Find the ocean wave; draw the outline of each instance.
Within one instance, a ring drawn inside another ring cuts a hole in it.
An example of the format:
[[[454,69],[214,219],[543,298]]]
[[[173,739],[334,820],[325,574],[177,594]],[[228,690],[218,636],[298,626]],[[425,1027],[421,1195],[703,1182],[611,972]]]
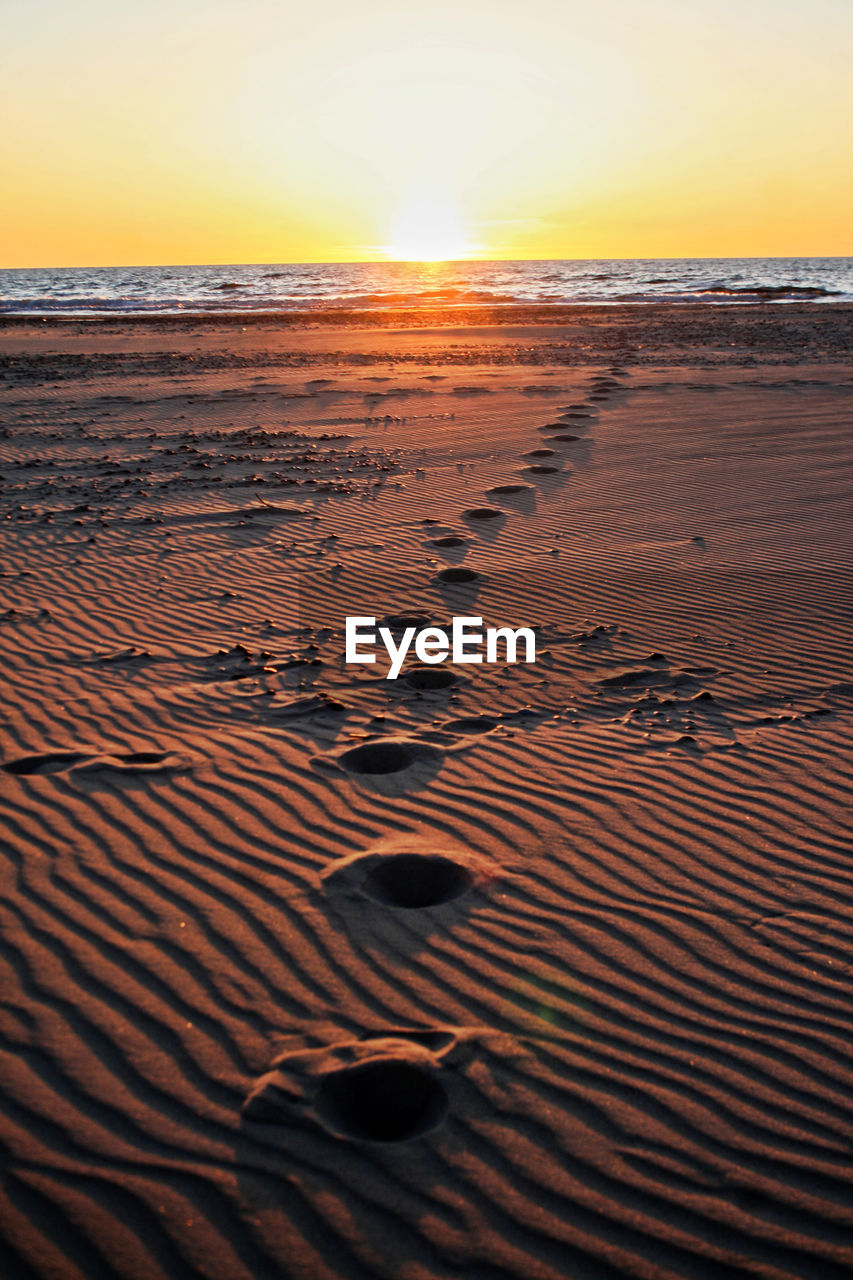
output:
[[[839,296],[842,291],[818,286],[803,286],[791,284],[746,286],[718,285],[701,291],[701,296],[716,296],[733,297],[746,296],[769,300],[787,298],[800,298],[804,300],[813,298]]]
[[[568,305],[643,305],[671,303],[720,304],[798,302],[824,304],[853,300],[853,259],[567,261],[478,261],[441,264],[393,263],[240,265],[155,268],[23,270],[0,270],[0,314],[7,316],[199,315],[373,310]]]

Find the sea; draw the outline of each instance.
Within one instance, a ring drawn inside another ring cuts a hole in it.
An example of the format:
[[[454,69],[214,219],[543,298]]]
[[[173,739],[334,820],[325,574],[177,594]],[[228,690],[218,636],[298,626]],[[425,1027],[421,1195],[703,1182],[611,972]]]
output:
[[[707,305],[808,302],[823,304],[853,301],[853,257],[837,258],[461,261],[442,263],[383,262],[331,264],[208,265],[0,270],[0,315],[39,317],[86,317],[225,313],[230,314],[346,309],[377,310],[398,308],[536,305],[584,303],[604,304],[703,303]]]

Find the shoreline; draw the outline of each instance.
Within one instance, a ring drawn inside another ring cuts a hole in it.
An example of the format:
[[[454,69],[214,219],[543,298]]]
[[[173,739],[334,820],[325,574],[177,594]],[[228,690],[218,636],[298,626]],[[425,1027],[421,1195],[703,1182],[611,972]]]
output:
[[[0,317],[0,367],[12,382],[9,362],[21,357],[34,362],[52,352],[84,353],[109,352],[112,358],[143,351],[152,356],[164,340],[180,349],[194,341],[205,358],[248,367],[285,358],[335,362],[338,353],[350,361],[410,361],[419,357],[456,363],[476,362],[478,344],[492,363],[521,366],[548,363],[558,367],[619,363],[628,367],[654,365],[688,366],[775,364],[847,364],[853,347],[853,304],[765,303],[761,304],[679,304],[548,308],[425,310],[257,314],[28,319]]]
[[[585,319],[656,320],[664,317],[745,313],[769,318],[777,313],[794,315],[801,318],[820,311],[836,316],[853,317],[853,301],[820,300],[714,302],[682,301],[640,302],[590,302],[433,305],[378,308],[344,307],[198,311],[31,315],[0,312],[0,328],[59,326],[67,324],[164,326],[193,324],[206,325],[277,324],[285,327],[428,328],[536,325],[555,325]]]

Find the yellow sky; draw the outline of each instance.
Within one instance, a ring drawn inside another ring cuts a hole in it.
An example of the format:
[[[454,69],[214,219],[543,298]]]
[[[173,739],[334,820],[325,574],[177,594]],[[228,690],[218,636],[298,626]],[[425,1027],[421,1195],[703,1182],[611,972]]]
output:
[[[25,0],[6,0],[0,74],[3,109],[0,131],[0,266],[31,266],[366,260],[391,256],[620,257],[822,255],[853,254],[853,0],[532,0],[226,0]]]

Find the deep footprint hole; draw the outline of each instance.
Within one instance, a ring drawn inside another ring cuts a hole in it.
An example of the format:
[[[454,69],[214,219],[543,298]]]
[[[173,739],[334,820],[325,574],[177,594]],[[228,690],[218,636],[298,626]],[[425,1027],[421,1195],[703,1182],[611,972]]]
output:
[[[436,575],[441,582],[448,584],[459,584],[470,583],[479,580],[480,575],[474,570],[464,567],[449,567],[442,570]]]
[[[397,1142],[418,1137],[439,1123],[447,1112],[448,1104],[445,1090],[431,1071],[405,1061],[383,1060],[361,1064],[332,1073],[323,1081],[317,1096],[317,1113],[333,1130],[355,1139],[382,1142]]]
[[[455,548],[467,545],[467,540],[458,536],[452,535],[447,536],[432,540],[432,545],[441,548]]]
[[[364,775],[380,775],[396,773],[410,766],[418,757],[419,753],[413,745],[404,742],[392,741],[376,741],[362,744],[348,750],[341,755],[340,761],[349,771]]]
[[[492,520],[501,517],[504,513],[496,509],[488,507],[480,507],[467,510],[463,513],[463,518],[472,521],[483,521]]]
[[[503,484],[505,485],[496,486],[489,489],[488,494],[496,496],[510,496],[520,494],[528,491],[528,487],[520,484]]]
[[[369,896],[382,904],[407,909],[421,909],[449,902],[459,897],[469,889],[473,882],[472,874],[464,865],[442,855],[410,854],[398,854],[382,857],[366,876],[364,887]]]
[[[445,723],[443,727],[447,732],[466,734],[475,734],[489,732],[497,727],[499,721],[487,716],[462,717]]]

